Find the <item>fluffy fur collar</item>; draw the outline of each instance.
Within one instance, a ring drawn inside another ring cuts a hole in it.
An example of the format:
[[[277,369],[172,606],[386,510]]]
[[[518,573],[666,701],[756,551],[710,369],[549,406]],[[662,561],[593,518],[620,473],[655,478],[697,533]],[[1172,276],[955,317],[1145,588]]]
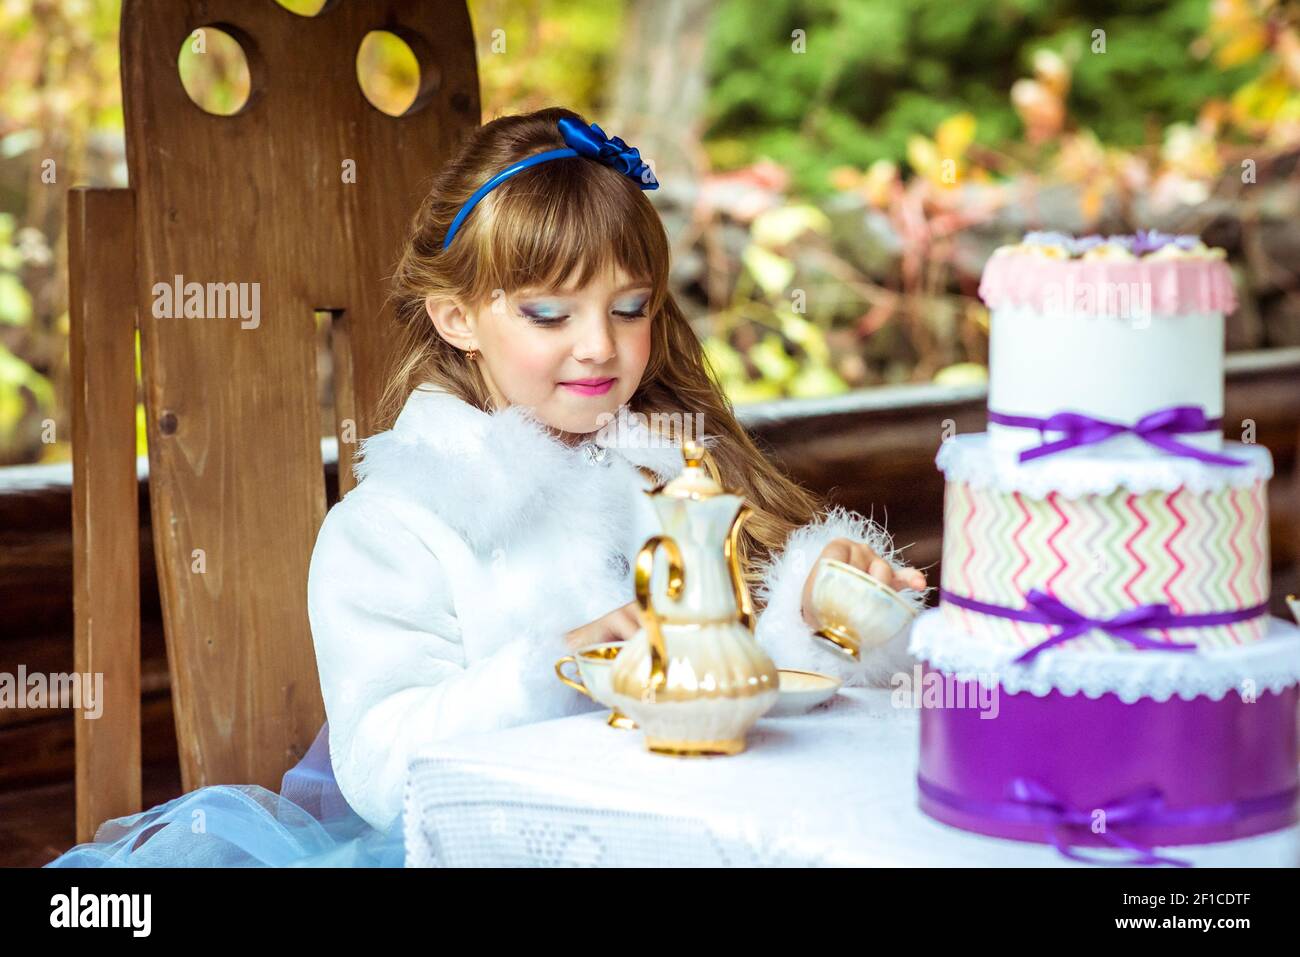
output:
[[[554,437],[529,409],[518,405],[487,414],[431,382],[414,389],[392,429],[363,439],[353,469],[358,480],[374,480],[426,506],[463,537],[474,550],[484,554],[526,530],[541,512],[579,516],[610,497],[614,483],[626,485],[638,479],[633,466],[648,469],[662,483],[680,472],[683,462],[678,443],[654,435],[647,425],[630,416],[623,416],[624,429],[598,431],[591,442],[572,448]],[[615,459],[606,465],[592,463],[588,446],[593,444]]]

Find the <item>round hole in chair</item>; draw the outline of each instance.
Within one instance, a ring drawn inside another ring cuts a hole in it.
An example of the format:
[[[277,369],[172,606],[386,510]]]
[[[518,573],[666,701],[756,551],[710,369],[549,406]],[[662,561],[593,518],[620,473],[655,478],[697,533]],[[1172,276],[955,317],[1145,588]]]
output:
[[[367,101],[378,110],[390,116],[403,116],[420,109],[440,84],[440,72],[425,44],[418,36],[404,31],[400,34],[387,30],[371,30],[362,40],[357,51],[356,66],[358,83]]]
[[[231,34],[214,25],[207,25],[195,29],[181,44],[177,64],[181,82],[188,96],[199,107],[212,115],[229,116],[237,113],[247,104],[251,90],[251,77],[248,59],[242,46]]]
[[[274,0],[278,5],[287,11],[300,16],[307,17],[317,16],[337,4],[340,0]]]

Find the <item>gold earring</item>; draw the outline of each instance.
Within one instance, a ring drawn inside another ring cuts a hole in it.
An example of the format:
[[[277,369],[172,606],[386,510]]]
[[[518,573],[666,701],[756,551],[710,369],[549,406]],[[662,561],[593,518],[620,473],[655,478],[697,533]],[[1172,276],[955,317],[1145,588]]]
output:
[[[478,350],[474,349],[470,349],[466,354],[468,359],[473,362],[478,356]]]

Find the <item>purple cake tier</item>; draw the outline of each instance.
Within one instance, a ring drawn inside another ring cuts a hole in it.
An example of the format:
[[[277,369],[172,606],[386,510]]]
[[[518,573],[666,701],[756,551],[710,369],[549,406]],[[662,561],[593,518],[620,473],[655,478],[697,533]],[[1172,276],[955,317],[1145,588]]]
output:
[[[1054,828],[1066,847],[1105,847],[1125,843],[1155,847],[1214,843],[1276,831],[1297,822],[1297,685],[1277,693],[1266,691],[1250,702],[1234,691],[1217,700],[1205,697],[1124,703],[1114,696],[998,694],[995,718],[974,707],[923,708],[921,715],[921,743],[918,779],[920,808],[931,817],[961,829],[1013,840],[1051,843]],[[991,689],[978,689],[975,681],[958,681],[926,667],[926,679],[950,682],[957,702],[987,701]],[[1097,810],[1105,808],[1109,836],[1095,832]],[[1143,793],[1160,796],[1160,807],[1132,799]]]

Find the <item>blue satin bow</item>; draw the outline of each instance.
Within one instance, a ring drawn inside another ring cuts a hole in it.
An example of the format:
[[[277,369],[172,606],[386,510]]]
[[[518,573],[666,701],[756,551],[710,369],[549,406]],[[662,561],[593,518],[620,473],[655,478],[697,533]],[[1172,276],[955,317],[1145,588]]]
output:
[[[645,190],[658,188],[658,182],[650,168],[640,157],[638,149],[627,145],[623,139],[616,136],[610,139],[596,123],[585,126],[580,122],[569,117],[562,117],[558,122],[558,127],[566,143],[580,155],[608,165],[634,180]]]
[[[634,181],[644,190],[657,189],[659,184],[649,166],[641,158],[637,148],[629,146],[619,137],[609,137],[594,123],[588,126],[569,117],[561,117],[557,125],[568,146],[531,155],[499,172],[476,190],[458,212],[449,229],[443,243],[443,249],[448,248],[465,219],[477,203],[493,189],[512,176],[532,166],[554,159],[579,156],[600,162],[613,168]]]

